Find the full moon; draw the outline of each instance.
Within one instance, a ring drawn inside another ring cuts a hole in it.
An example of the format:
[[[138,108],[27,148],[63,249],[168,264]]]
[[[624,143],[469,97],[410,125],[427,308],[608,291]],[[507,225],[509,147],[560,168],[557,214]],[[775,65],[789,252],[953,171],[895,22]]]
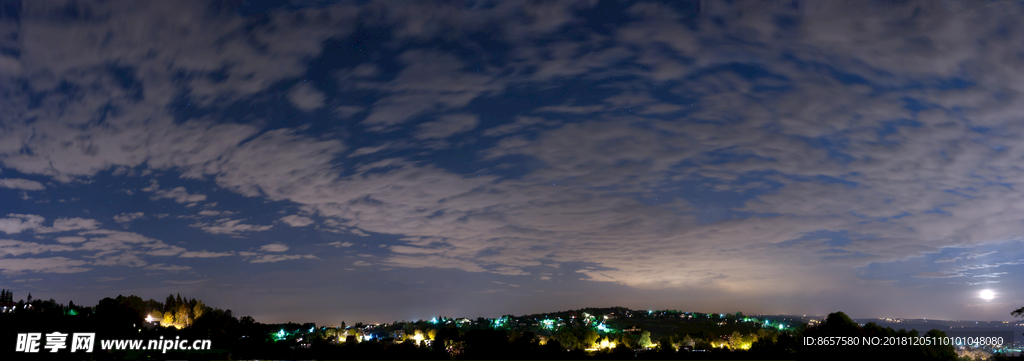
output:
[[[985,289],[987,290],[983,290],[980,292],[980,296],[982,299],[989,300],[994,299],[995,295],[994,291]]]

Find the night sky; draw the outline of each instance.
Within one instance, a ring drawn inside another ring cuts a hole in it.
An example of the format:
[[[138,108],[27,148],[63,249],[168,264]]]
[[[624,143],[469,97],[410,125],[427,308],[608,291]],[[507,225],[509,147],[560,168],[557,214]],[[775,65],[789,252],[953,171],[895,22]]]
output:
[[[265,322],[316,322],[323,325],[453,317],[488,317],[606,306],[710,312],[817,314],[843,311],[854,317],[1008,320],[1024,300],[1024,13],[1024,3],[1004,1],[764,1],[572,2],[294,1],[0,1],[0,286],[25,296],[89,305],[121,293],[162,300],[171,292]],[[996,292],[990,301],[978,296],[985,289]]]

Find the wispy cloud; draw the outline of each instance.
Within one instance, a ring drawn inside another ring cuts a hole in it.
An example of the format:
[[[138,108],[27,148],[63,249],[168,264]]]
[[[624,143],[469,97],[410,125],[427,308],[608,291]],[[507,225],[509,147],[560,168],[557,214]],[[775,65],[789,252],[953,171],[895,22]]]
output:
[[[33,191],[44,190],[45,186],[39,182],[23,179],[10,179],[6,178],[4,179],[0,179],[0,187],[5,188],[24,190]]]

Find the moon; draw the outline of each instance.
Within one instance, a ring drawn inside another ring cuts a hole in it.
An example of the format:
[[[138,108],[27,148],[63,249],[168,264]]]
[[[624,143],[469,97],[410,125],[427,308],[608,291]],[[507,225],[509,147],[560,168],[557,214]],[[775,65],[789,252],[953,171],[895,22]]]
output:
[[[995,295],[994,291],[987,289],[980,292],[980,298],[987,300],[990,300],[994,299]]]

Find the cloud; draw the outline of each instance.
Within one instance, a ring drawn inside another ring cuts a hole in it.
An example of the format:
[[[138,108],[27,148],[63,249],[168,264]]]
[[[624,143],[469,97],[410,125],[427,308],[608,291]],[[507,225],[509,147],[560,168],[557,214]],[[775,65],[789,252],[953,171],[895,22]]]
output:
[[[85,219],[76,217],[74,218],[61,218],[54,220],[53,225],[47,232],[62,232],[76,230],[90,230],[98,228],[98,221],[91,219]]]
[[[484,131],[482,136],[493,137],[504,136],[517,133],[527,129],[535,128],[541,126],[554,126],[558,124],[558,122],[546,120],[540,117],[518,116],[514,122],[491,128]]]
[[[0,239],[0,257],[13,256],[20,256],[26,254],[37,254],[47,252],[55,252],[70,251],[75,249],[74,247],[57,244],[47,244],[12,240]]]
[[[912,276],[918,278],[949,278],[964,277],[960,274],[951,274],[939,272],[922,272]]]
[[[414,256],[396,255],[387,258],[383,263],[390,266],[410,268],[422,268],[426,267],[433,268],[455,268],[470,272],[486,272],[487,270],[480,267],[474,262],[437,256],[421,255]]]
[[[141,189],[144,191],[154,193],[150,198],[154,200],[163,199],[173,199],[175,202],[180,203],[194,204],[206,200],[207,196],[202,194],[191,194],[183,187],[178,187],[171,189],[160,189],[157,180],[153,179],[148,187]]]
[[[126,223],[131,221],[137,219],[144,217],[144,212],[135,212],[133,213],[122,213],[113,217],[114,221],[118,223]]]
[[[328,243],[326,245],[334,246],[336,248],[350,247],[354,245],[353,244],[349,242],[345,242],[338,241],[334,242]]]
[[[192,224],[189,226],[199,228],[208,233],[213,234],[222,234],[234,236],[238,236],[244,233],[265,231],[271,229],[273,225],[261,226],[241,223],[243,219],[237,219],[233,220],[228,218],[223,218],[213,222]]]
[[[177,272],[191,270],[192,268],[188,266],[174,265],[167,265],[162,263],[160,264],[153,264],[142,268],[144,269],[156,271],[173,272]]]
[[[36,229],[40,228],[42,223],[45,218],[36,215],[18,214],[8,214],[6,218],[0,218],[0,231],[9,234],[16,234],[26,230]]]
[[[66,244],[73,243],[80,243],[84,242],[88,240],[89,239],[85,237],[73,236],[65,236],[61,237],[57,237],[55,240],[60,243]]]
[[[454,114],[440,117],[440,120],[418,124],[415,137],[419,139],[440,139],[475,129],[480,122],[478,116],[474,114]]]
[[[262,251],[269,252],[283,252],[288,250],[289,248],[288,246],[280,243],[276,243],[272,244],[268,244],[260,247],[261,252]]]
[[[321,107],[324,105],[325,98],[324,94],[314,88],[308,83],[303,82],[294,86],[288,94],[288,98],[298,109],[305,111],[311,111]]]
[[[8,275],[17,274],[25,272],[50,273],[68,274],[69,273],[79,273],[89,271],[90,268],[81,267],[88,263],[80,260],[75,260],[64,257],[49,257],[47,258],[4,258],[0,265],[0,272]]]
[[[317,259],[317,257],[310,255],[261,255],[254,257],[249,260],[250,263],[272,263],[289,260],[304,259]]]
[[[34,181],[23,179],[10,179],[6,178],[4,179],[0,179],[0,187],[14,189],[26,190],[29,191],[44,190],[45,186],[41,183]]]
[[[200,251],[187,251],[180,254],[179,257],[184,258],[216,258],[221,257],[232,256],[236,254],[233,252],[222,252]]]
[[[0,218],[0,230],[8,234],[14,234],[29,230],[39,233],[45,233],[64,232],[76,230],[89,230],[98,228],[98,222],[94,220],[75,217],[76,218],[59,218],[54,221],[52,227],[47,227],[42,225],[45,218],[37,215],[19,214],[8,214],[8,218]]]
[[[366,110],[366,108],[358,106],[338,106],[333,109],[333,113],[340,118],[344,119],[345,118],[349,118],[353,116]]]
[[[239,213],[235,211],[221,211],[206,209],[208,210],[203,210],[197,213],[199,214],[197,215],[210,217],[213,216],[228,216],[233,215]]]
[[[281,218],[281,221],[287,224],[292,227],[302,227],[307,226],[314,223],[312,219],[305,217],[294,215],[290,215],[285,217]]]
[[[85,252],[89,254],[81,256],[92,265],[142,267],[149,265],[145,258],[156,257],[176,256],[186,251],[184,248],[167,244],[162,241],[131,232],[115,231],[98,229],[79,232],[79,237],[59,237],[57,241],[72,248],[68,251]]]
[[[443,111],[462,108],[474,99],[487,93],[499,91],[504,85],[498,82],[492,82],[491,76],[462,70],[465,66],[461,60],[451,55],[432,51],[410,50],[398,57],[407,65],[390,84],[381,84],[377,87],[390,91],[389,95],[384,96],[375,102],[372,109],[362,123],[367,128],[381,131],[392,128],[422,114],[433,111]],[[464,124],[468,118],[463,117],[460,121]]]

